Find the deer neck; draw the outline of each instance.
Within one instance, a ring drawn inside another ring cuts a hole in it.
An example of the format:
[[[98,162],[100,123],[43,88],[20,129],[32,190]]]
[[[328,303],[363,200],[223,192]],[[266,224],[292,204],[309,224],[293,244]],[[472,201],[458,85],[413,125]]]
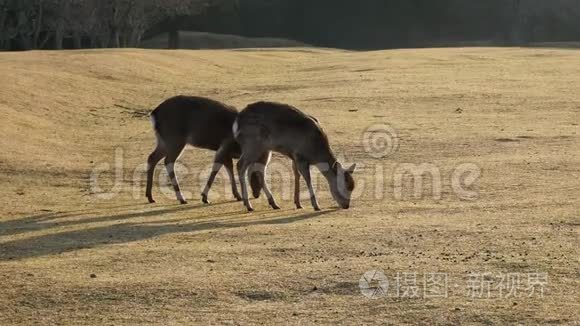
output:
[[[335,165],[337,164],[337,160],[333,153],[329,151],[330,152],[323,154],[322,152],[316,164],[317,165],[320,171],[325,177],[326,179],[330,180],[335,177],[335,173],[333,173]]]

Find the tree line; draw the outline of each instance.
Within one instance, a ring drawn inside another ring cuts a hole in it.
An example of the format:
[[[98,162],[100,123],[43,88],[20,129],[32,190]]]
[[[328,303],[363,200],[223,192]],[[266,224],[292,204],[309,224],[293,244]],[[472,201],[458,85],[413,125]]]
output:
[[[0,0],[0,49],[63,49],[66,40],[70,41],[69,48],[98,47],[137,47],[145,34],[151,27],[173,17],[193,15],[202,11],[213,0]]]
[[[288,36],[311,44],[343,48],[366,49],[415,46],[430,46],[435,44],[471,41],[490,41],[496,44],[524,44],[530,42],[568,41],[575,40],[580,42],[580,0],[363,0],[357,1],[335,0],[275,0],[267,1],[268,5],[264,5],[262,0],[242,0],[242,27],[245,34],[260,36],[266,31],[275,36]],[[269,23],[268,28],[264,28],[264,23]]]
[[[439,43],[484,40],[508,44],[519,44],[531,42],[580,40],[580,0],[570,0],[362,0],[358,1],[346,0],[0,0],[0,49],[51,49],[97,47],[138,47],[143,38],[164,32],[170,32],[169,47],[178,47],[178,30],[195,30],[255,36],[273,36],[293,39],[316,45],[358,49],[415,46],[427,46]]]

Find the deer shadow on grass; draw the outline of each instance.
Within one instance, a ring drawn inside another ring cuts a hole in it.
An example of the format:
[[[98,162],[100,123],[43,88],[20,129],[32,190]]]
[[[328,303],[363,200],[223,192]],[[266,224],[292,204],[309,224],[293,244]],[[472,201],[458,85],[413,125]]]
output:
[[[165,206],[160,209],[154,209],[146,211],[134,211],[108,216],[98,213],[104,210],[140,206],[144,209],[154,207],[147,204],[135,204],[131,205],[127,205],[104,207],[92,209],[68,211],[64,212],[52,212],[34,215],[16,219],[0,222],[0,237],[20,234],[35,231],[46,230],[51,228],[101,222],[125,220],[138,217],[145,217],[158,216],[208,207],[206,204],[190,205],[177,205]],[[211,205],[213,206],[223,205],[235,202],[233,201],[217,203]],[[64,220],[62,219],[79,216],[78,220]],[[86,217],[80,217],[84,215],[90,215]]]
[[[177,224],[175,220],[116,224],[99,227],[55,233],[35,237],[4,242],[0,244],[0,261],[13,261],[36,257],[60,254],[78,250],[94,248],[101,246],[134,242],[174,233],[191,233],[212,230],[239,228],[260,225],[280,225],[292,223],[314,218],[337,211],[339,209],[332,209],[283,217],[284,216],[261,217],[256,215],[256,219],[248,221],[232,221],[237,217],[247,217],[252,215],[238,210],[219,214],[211,214],[204,216],[195,216],[196,222]],[[110,216],[99,217],[99,219],[110,221],[150,215],[161,212],[168,213],[188,210],[186,206],[180,209],[171,209],[159,210],[151,212],[127,213]],[[187,221],[187,219],[180,218],[179,222]],[[211,220],[203,221],[198,220],[207,218]],[[280,211],[269,211],[278,214]]]

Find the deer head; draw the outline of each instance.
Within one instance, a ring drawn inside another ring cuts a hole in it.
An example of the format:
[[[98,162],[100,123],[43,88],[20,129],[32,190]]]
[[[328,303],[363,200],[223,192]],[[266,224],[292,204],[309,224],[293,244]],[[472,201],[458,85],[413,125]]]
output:
[[[323,174],[326,176],[333,197],[340,207],[347,209],[350,207],[351,197],[353,191],[355,187],[355,183],[352,175],[356,168],[356,163],[346,169],[338,162],[335,162],[331,167],[329,171]]]

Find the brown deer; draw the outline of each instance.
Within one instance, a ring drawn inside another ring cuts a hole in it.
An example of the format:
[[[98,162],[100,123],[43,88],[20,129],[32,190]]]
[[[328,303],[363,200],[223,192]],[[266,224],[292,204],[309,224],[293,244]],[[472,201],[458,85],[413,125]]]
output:
[[[344,169],[331,150],[327,136],[316,119],[289,105],[270,102],[259,102],[250,105],[240,112],[233,126],[234,137],[240,145],[242,154],[237,166],[244,204],[249,211],[254,211],[249,200],[245,179],[249,168],[256,163],[268,162],[272,150],[292,158],[296,185],[298,185],[300,174],[304,178],[309,190],[312,205],[315,210],[320,210],[311,181],[310,166],[315,164],[327,180],[333,197],[340,206],[345,209],[349,209],[351,196],[355,186],[352,175],[357,165]],[[277,210],[278,206],[263,177],[262,186],[271,207]],[[298,190],[295,186],[295,203],[299,206]],[[265,174],[265,166],[261,172]]]
[[[152,185],[155,167],[160,160],[165,158],[165,165],[170,178],[178,200],[183,204],[187,203],[182,194],[173,166],[187,144],[200,148],[216,151],[213,168],[206,185],[201,195],[204,203],[208,204],[208,193],[221,167],[225,167],[231,182],[232,193],[237,200],[242,200],[237,188],[233,170],[233,163],[232,159],[240,157],[240,147],[233,137],[232,126],[238,114],[235,108],[211,99],[200,97],[176,96],[165,101],[161,104],[151,113],[151,117],[156,135],[157,141],[157,146],[148,159],[146,195],[150,204],[155,202],[152,195]],[[259,174],[253,172],[250,182],[254,196],[258,197],[262,188],[262,181]],[[261,162],[265,165],[264,156]]]

